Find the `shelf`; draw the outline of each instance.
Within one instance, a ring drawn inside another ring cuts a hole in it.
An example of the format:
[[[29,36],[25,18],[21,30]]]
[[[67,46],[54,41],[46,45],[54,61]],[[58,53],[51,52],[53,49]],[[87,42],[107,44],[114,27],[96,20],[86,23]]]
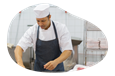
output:
[[[96,28],[88,28],[87,31],[102,31],[100,29]]]
[[[96,51],[100,50],[111,51],[113,51],[114,50],[115,52],[115,48],[100,48],[102,49],[98,48],[99,49],[95,48],[86,48],[86,50],[92,50],[90,51],[94,50],[98,50]]]
[[[101,31],[103,30],[93,29],[89,29],[86,31]]]
[[[87,37],[89,32],[101,31],[100,32],[102,31],[98,28],[98,27],[91,23],[87,21],[85,22],[84,31],[84,40],[85,42],[84,47],[84,51],[85,57],[84,55],[85,59],[84,57],[85,61],[85,66],[87,62],[91,59],[97,62],[102,60],[107,53],[108,49],[109,48],[100,48],[100,46],[99,46],[96,48],[88,48],[87,45],[87,41],[88,37]],[[98,59],[98,56],[100,56],[102,57]],[[97,39],[97,36],[96,37]],[[94,37],[93,36],[93,38],[94,38]],[[89,59],[89,60],[88,61],[88,59]]]
[[[87,27],[87,31],[102,31],[100,29],[91,23],[89,22],[86,23],[87,25],[86,29]]]
[[[99,51],[102,50],[107,51],[109,49],[104,49],[96,48],[98,49],[90,48],[86,48],[86,50],[95,50]]]

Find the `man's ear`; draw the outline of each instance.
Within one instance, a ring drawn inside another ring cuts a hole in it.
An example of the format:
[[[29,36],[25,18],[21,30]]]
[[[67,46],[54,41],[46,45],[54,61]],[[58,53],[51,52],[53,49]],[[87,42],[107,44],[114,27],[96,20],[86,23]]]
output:
[[[49,20],[51,17],[51,15],[49,15]]]

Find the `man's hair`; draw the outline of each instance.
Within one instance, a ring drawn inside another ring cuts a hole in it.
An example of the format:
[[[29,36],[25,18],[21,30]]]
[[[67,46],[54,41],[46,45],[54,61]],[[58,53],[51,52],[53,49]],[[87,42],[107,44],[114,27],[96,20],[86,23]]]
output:
[[[49,19],[50,14],[49,12],[49,15],[47,16]]]

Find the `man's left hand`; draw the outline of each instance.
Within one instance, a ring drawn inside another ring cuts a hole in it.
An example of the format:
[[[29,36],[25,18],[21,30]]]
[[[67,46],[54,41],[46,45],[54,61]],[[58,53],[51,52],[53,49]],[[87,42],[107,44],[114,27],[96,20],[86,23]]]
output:
[[[55,69],[58,64],[56,61],[50,61],[44,65],[44,69],[51,70]]]

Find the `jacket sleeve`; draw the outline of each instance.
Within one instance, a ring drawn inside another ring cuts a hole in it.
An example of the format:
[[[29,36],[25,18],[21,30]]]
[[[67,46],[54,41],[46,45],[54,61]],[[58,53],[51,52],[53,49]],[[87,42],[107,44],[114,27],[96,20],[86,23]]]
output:
[[[64,25],[62,29],[60,31],[61,35],[60,33],[61,37],[60,35],[60,44],[59,44],[62,51],[62,52],[66,50],[72,50],[73,51],[72,43],[71,40],[71,36],[66,26]]]
[[[17,45],[21,47],[24,51],[25,52],[28,47],[31,47],[33,42],[32,37],[32,27],[30,27],[24,34],[19,41]]]

